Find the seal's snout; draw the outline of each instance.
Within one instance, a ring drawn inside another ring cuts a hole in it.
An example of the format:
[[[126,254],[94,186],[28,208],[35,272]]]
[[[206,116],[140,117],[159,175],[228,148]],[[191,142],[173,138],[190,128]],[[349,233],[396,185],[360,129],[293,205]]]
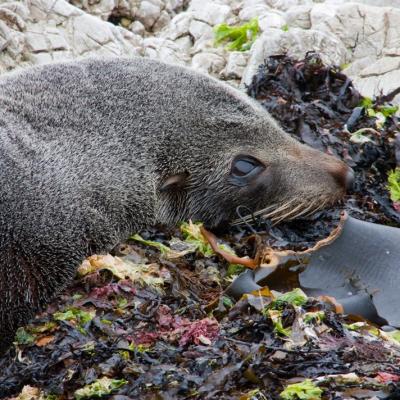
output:
[[[341,162],[337,162],[329,166],[328,170],[331,175],[340,187],[347,191],[351,190],[353,188],[354,180],[354,173],[353,169],[349,167],[345,164]]]

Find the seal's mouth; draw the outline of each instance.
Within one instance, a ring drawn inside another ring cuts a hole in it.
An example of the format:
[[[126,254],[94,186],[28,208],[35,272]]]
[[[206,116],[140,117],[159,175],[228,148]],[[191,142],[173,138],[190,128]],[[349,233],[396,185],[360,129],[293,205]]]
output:
[[[264,208],[240,217],[232,222],[230,226],[238,226],[243,224],[247,224],[259,217],[269,220],[273,225],[276,225],[283,221],[288,221],[300,218],[306,218],[319,211],[337,204],[342,197],[332,199],[332,196],[320,196],[313,199],[305,199],[293,198],[283,202],[275,203],[271,204]],[[244,209],[248,210],[245,206]],[[238,215],[241,214],[237,211]]]

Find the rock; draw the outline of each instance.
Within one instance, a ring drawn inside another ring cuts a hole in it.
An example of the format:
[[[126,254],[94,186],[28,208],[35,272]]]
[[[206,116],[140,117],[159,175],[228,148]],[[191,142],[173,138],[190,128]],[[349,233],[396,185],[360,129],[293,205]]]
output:
[[[399,75],[397,71],[399,66],[398,61],[400,54],[400,9],[391,7],[376,7],[363,4],[358,3],[329,4],[318,4],[313,7],[310,13],[312,28],[335,35],[344,45],[351,54],[351,64],[345,71],[353,79],[357,88],[363,95],[370,96],[378,95],[381,91],[386,93],[396,88]],[[383,6],[385,2],[378,2]]]
[[[68,50],[71,48],[70,47],[66,39],[62,36],[57,28],[48,27],[47,31],[46,29],[48,44],[49,42],[49,47],[54,51]]]
[[[139,8],[136,14],[136,17],[139,21],[143,23],[143,24],[147,30],[151,29],[151,28],[160,16],[161,12],[161,7],[157,4],[155,4],[149,1],[144,0],[140,4]]]
[[[188,12],[182,12],[173,18],[165,32],[163,33],[163,37],[168,38],[174,40],[185,35],[189,34],[189,30],[190,24],[193,19],[193,15]]]
[[[164,28],[166,26],[167,26],[171,19],[170,15],[167,11],[163,10],[160,15],[160,16],[153,26],[153,32],[157,32]]]
[[[231,13],[230,7],[226,5],[217,3],[213,1],[197,0],[192,0],[188,9],[189,12],[191,12],[194,18],[200,21],[206,22],[208,24],[212,26],[219,24],[227,20]]]
[[[79,8],[91,14],[99,17],[104,20],[107,20],[112,13],[118,10],[119,12],[118,1],[116,0],[102,0],[92,1],[70,0],[70,3]],[[131,16],[128,10],[124,10],[126,11],[119,14],[127,17]]]
[[[205,52],[217,54],[225,58],[229,52],[225,50],[225,46],[224,44],[216,46],[214,44],[214,38],[213,34],[209,35],[205,34],[197,41],[194,44],[190,51],[190,54],[193,55],[203,52]]]
[[[354,60],[350,63],[348,63],[343,70],[343,72],[347,75],[351,76],[355,76],[359,74],[363,69],[372,64],[376,61],[374,56],[368,56],[363,58],[355,60]]]
[[[246,21],[256,17],[259,17],[265,13],[268,13],[271,9],[268,7],[263,3],[262,4],[250,5],[246,7],[243,8],[239,13],[239,19],[243,21]]]
[[[82,11],[63,0],[32,0],[14,4],[12,2],[0,5],[0,46],[3,46],[0,56],[0,71],[31,65],[71,59],[84,56],[86,57],[95,55],[108,56],[132,56],[141,54],[141,38],[125,29],[113,25]],[[16,12],[23,22],[11,14]]]
[[[190,36],[188,35],[186,35],[175,40],[176,45],[180,48],[188,54],[193,45],[193,42]]]
[[[400,77],[400,57],[384,57],[374,62],[365,65],[365,67],[352,76],[352,77],[357,88],[366,96],[371,97],[379,95],[381,93],[386,94],[399,87]],[[351,74],[352,70],[349,68],[347,72]]]
[[[249,8],[254,8],[259,6],[268,7],[270,10],[271,8],[267,1],[263,0],[244,0],[242,4],[242,9]]]
[[[217,75],[223,68],[225,64],[224,58],[214,53],[209,53],[203,52],[195,55],[192,59],[191,67],[195,69],[203,72],[210,73]]]
[[[400,65],[400,57],[385,57],[376,61],[376,62],[365,67],[359,74],[361,78],[365,78],[371,76],[376,76],[383,75],[395,70],[399,69]]]
[[[270,28],[282,29],[286,24],[286,19],[283,13],[278,11],[270,11],[272,12],[267,12],[263,14],[259,17],[259,26],[261,31],[264,31]]]
[[[249,52],[240,52],[236,51],[234,52],[230,52],[228,58],[227,63],[225,67],[220,74],[222,78],[227,80],[230,79],[241,79],[248,62],[249,56]]]
[[[144,51],[144,55],[150,58],[158,59],[168,63],[183,65],[187,65],[185,64],[191,61],[187,53],[183,52],[181,48],[172,40],[158,37],[150,37],[143,40]]]
[[[253,75],[257,72],[258,66],[262,64],[266,57],[276,54],[280,54],[287,52],[289,55],[300,59],[304,57],[307,51],[313,50],[319,52],[324,62],[340,65],[346,62],[350,59],[350,54],[339,40],[334,36],[323,32],[312,30],[304,30],[297,28],[293,28],[286,32],[279,29],[267,29],[255,42],[252,46],[250,60],[244,72],[242,80],[242,84],[249,84]]]
[[[171,13],[171,12],[175,12],[183,8],[185,1],[183,0],[166,0],[162,3],[164,3],[165,10]]]
[[[49,50],[49,45],[46,39],[47,39],[45,35],[43,35],[43,28],[42,28],[38,26],[34,26],[26,35],[25,37],[27,48],[34,53],[45,52]]]
[[[312,7],[311,5],[305,5],[293,7],[286,12],[286,20],[289,27],[298,27],[304,29],[311,29],[311,17],[310,15]]]
[[[199,40],[202,36],[208,34],[208,36],[212,35],[213,33],[212,28],[209,24],[196,20],[191,20],[189,28],[189,32],[195,40]]]
[[[131,24],[129,28],[131,32],[142,36],[145,32],[145,28],[143,24],[140,21],[136,20]]]
[[[351,50],[355,59],[362,58],[373,55],[377,57],[381,56],[383,49],[386,48],[397,47],[400,35],[400,10],[392,8],[384,8],[368,6],[362,4],[350,3],[339,6],[320,4],[314,6],[311,11],[311,18],[312,28],[315,29],[328,32],[337,36],[347,48]]]
[[[400,0],[354,0],[354,2],[373,6],[388,7],[393,7],[400,8]]]
[[[103,23],[100,19],[94,17],[86,14],[83,14],[73,20],[73,31],[74,49],[79,55],[85,52],[89,46],[95,49],[99,49],[100,47],[105,45],[113,40],[113,35],[111,31],[111,25]],[[93,42],[90,45],[89,42]]]
[[[266,0],[266,2],[271,8],[280,10],[285,11],[286,11],[294,7],[301,5],[311,5],[313,4],[313,0]]]
[[[42,0],[32,0],[30,4],[30,17],[33,18],[38,17],[39,13],[42,13],[41,17],[38,18],[42,20],[50,19],[49,17],[51,16],[57,20],[57,16],[67,18],[72,18],[70,17],[81,15],[82,11],[71,5],[67,1],[61,0],[56,1]]]

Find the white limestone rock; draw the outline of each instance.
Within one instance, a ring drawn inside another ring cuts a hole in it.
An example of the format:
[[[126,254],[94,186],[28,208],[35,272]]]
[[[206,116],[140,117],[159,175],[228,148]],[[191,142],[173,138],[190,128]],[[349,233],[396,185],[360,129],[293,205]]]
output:
[[[169,24],[162,33],[162,36],[169,39],[174,40],[189,34],[189,30],[191,22],[193,19],[192,13],[186,12],[182,12],[174,17]]]
[[[14,68],[19,68],[31,65],[91,56],[131,56],[140,55],[142,51],[141,43],[142,39],[127,30],[113,25],[86,13],[63,0],[25,0],[15,5],[10,2],[0,4],[0,50],[0,72]],[[15,16],[10,15],[8,11],[15,14]]]
[[[304,29],[311,29],[311,16],[310,14],[313,7],[310,5],[302,5],[300,6],[296,6],[289,9],[286,13],[286,19],[288,27],[296,27]]]
[[[313,4],[313,0],[265,0],[265,1],[271,8],[276,9],[283,11],[287,11],[292,8],[301,5],[311,5]]]
[[[271,28],[282,29],[286,26],[287,22],[284,13],[281,12],[276,10],[274,10],[265,13],[259,16],[259,26],[261,31],[266,31],[266,30]]]
[[[185,35],[187,36],[183,36],[175,40],[176,45],[186,53],[189,54],[190,51],[193,45],[193,41],[190,35]]]
[[[360,3],[373,6],[386,7],[393,7],[400,8],[400,0],[354,0],[354,2]]]
[[[150,37],[143,40],[144,52],[144,56],[151,58],[158,59],[168,63],[176,64],[181,65],[185,65],[191,61],[189,55],[180,48],[177,43],[169,39],[158,37]]]
[[[221,71],[220,75],[223,79],[227,80],[231,79],[232,80],[236,79],[237,80],[241,79],[248,62],[249,58],[249,52],[242,52],[236,51],[234,52],[230,52],[228,58],[225,68]]]
[[[225,59],[221,56],[217,54],[213,53],[202,52],[194,55],[192,59],[192,64],[191,62],[191,67],[202,72],[209,73],[214,75],[218,75],[225,66]]]
[[[251,5],[243,8],[239,13],[239,19],[243,21],[246,21],[256,17],[260,17],[262,15],[271,11],[270,7],[269,7],[264,3],[261,4]]]
[[[209,39],[209,37],[213,37],[213,34],[212,27],[208,24],[204,22],[194,19],[190,22],[189,28],[189,32],[196,41],[198,40],[206,34]]]
[[[167,26],[171,19],[171,17],[169,13],[167,11],[163,10],[162,10],[159,17],[152,27],[152,31],[155,33],[159,32],[161,30],[165,27]]]
[[[188,11],[192,13],[193,17],[198,20],[206,23],[212,26],[225,22],[231,16],[231,8],[227,5],[221,4],[214,1],[200,0],[192,0],[188,9]]]
[[[353,71],[349,68],[347,72],[352,77],[357,88],[366,96],[371,97],[376,96],[382,93],[386,94],[399,87],[400,77],[400,57],[383,57],[376,61],[370,63],[353,75],[350,73]]]
[[[137,21],[133,21],[131,25],[129,26],[129,30],[134,33],[138,35],[143,36],[145,32],[145,27],[140,21],[136,20]]]
[[[353,58],[362,58],[370,54],[378,55],[384,46],[386,34],[386,30],[385,26],[387,22],[386,14],[382,8],[365,6],[360,4],[353,4],[351,3],[340,6],[327,6],[323,4],[314,6],[311,13],[312,28],[318,30],[325,31],[335,35],[339,38],[348,49],[352,49]]]
[[[145,27],[147,30],[151,29],[154,24],[160,16],[161,12],[161,6],[152,2],[144,0],[140,4],[139,8],[135,16]]]

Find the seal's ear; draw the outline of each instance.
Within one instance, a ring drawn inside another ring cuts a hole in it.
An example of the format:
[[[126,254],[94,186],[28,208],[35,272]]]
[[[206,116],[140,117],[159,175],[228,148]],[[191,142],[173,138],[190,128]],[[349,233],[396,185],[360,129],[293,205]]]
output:
[[[160,188],[160,192],[175,191],[181,190],[186,184],[189,176],[189,172],[183,172],[181,173],[175,174],[168,177],[162,184]]]

